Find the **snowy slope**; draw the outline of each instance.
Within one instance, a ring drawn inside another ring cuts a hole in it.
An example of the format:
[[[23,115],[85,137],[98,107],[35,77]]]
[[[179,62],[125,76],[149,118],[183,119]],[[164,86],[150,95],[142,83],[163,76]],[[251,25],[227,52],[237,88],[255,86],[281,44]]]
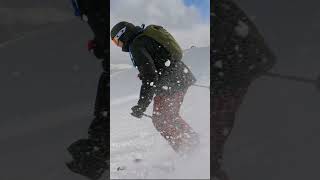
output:
[[[182,107],[181,113],[185,120],[201,135],[201,146],[198,153],[189,159],[182,160],[178,158],[170,147],[154,128],[151,119],[147,118],[137,119],[128,114],[131,112],[130,108],[137,103],[140,86],[140,81],[137,77],[138,71],[133,67],[129,69],[124,65],[111,65],[111,80],[111,178],[178,178],[182,179],[191,178],[209,178],[209,162],[210,152],[209,143],[210,139],[209,104],[209,90],[204,88],[192,87],[189,89]],[[183,61],[187,64],[198,79],[198,84],[209,85],[209,48],[195,48],[186,50]],[[168,163],[175,163],[175,171],[169,173],[160,169]],[[126,165],[128,170],[121,171],[117,171],[117,168]],[[142,162],[136,163],[132,161],[136,158],[140,158],[144,159]],[[151,115],[152,104],[148,108],[147,113]],[[129,58],[127,63],[131,63]]]
[[[80,21],[74,20],[48,27],[34,33],[30,33],[22,38],[0,45],[0,53],[1,63],[0,68],[1,76],[0,111],[1,115],[0,126],[0,180],[19,180],[23,179],[46,180],[84,180],[86,179],[69,171],[64,163],[70,158],[66,149],[73,141],[86,136],[86,131],[93,117],[93,106],[98,78],[101,71],[100,63],[86,51],[85,42],[91,35],[87,26]],[[79,29],[74,32],[74,28]]]

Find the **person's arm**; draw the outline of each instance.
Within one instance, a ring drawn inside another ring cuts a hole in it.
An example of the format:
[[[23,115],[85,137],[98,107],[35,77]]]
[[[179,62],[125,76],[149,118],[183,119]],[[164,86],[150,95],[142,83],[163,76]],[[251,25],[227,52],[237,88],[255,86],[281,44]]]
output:
[[[146,46],[147,45],[143,40],[139,39],[137,39],[131,46],[130,51],[133,59],[139,71],[139,76],[142,81],[142,83],[140,91],[140,95],[139,99],[138,104],[140,107],[147,108],[151,102],[154,96],[156,83],[158,79],[158,73],[157,75],[155,64],[154,66],[154,61],[149,52],[147,51]]]
[[[107,1],[105,0],[78,0],[79,5],[83,14],[82,19],[87,22],[89,26],[93,32],[94,36],[94,39],[89,43],[91,43],[91,47],[87,47],[92,49],[97,58],[102,59],[104,59],[107,55],[108,35],[109,30],[108,30],[107,26],[109,23],[109,11],[107,7]]]

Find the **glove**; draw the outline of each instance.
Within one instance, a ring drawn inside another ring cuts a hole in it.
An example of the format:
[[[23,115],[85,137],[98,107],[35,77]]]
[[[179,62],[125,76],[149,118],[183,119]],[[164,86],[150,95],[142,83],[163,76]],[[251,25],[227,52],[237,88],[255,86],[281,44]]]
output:
[[[106,54],[103,49],[104,48],[99,47],[95,40],[89,40],[87,44],[87,48],[89,52],[94,54],[96,57],[96,58],[100,59],[104,59],[106,55]]]
[[[138,118],[142,118],[143,115],[146,110],[146,108],[144,107],[142,107],[138,105],[135,106],[131,108],[132,112],[131,115]]]

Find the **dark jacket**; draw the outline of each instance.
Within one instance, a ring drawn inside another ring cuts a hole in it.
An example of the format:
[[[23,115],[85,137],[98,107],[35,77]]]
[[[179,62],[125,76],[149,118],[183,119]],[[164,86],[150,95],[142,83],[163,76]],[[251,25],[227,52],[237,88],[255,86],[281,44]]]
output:
[[[272,68],[276,61],[275,55],[273,53],[269,48],[256,27],[243,11],[231,0],[220,0],[215,2],[212,16],[211,31],[213,39],[211,42],[211,49],[212,47],[211,57],[213,65],[211,71],[211,83],[214,93],[236,90],[236,89],[248,86],[252,80],[258,77],[263,73]]]
[[[90,27],[94,34],[94,40],[97,46],[95,50],[99,52],[96,53],[100,54],[102,60],[106,58],[109,47],[109,31],[108,27],[109,23],[109,13],[108,4],[109,2],[105,0],[78,0],[78,1],[80,8],[84,15],[86,15],[88,19],[88,23]]]
[[[129,44],[129,49],[131,58],[133,63],[139,71],[139,78],[141,79],[142,83],[140,91],[140,97],[138,103],[141,106],[146,107],[150,104],[152,100],[154,95],[171,95],[179,91],[184,91],[196,81],[195,77],[193,75],[188,67],[180,60],[172,59],[168,51],[161,45],[154,40],[149,37],[145,36],[138,36],[139,34],[138,32],[132,39]]]

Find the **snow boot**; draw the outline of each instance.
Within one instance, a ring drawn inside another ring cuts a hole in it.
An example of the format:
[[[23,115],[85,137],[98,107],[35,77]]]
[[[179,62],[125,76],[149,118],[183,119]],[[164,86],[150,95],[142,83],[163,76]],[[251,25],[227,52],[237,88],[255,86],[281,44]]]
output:
[[[81,139],[71,144],[68,148],[68,150],[71,155],[73,159],[73,160],[65,164],[67,165],[67,166],[72,172],[80,174],[92,180],[98,180],[104,173],[109,171],[109,165],[107,159],[109,151],[102,147],[98,145],[93,141],[89,139]]]

